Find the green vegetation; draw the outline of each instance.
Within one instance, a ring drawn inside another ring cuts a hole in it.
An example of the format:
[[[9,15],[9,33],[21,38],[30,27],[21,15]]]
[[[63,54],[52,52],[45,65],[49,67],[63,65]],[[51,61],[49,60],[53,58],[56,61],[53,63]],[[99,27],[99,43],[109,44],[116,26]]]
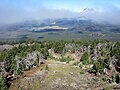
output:
[[[115,56],[116,58],[120,60],[120,42],[117,42],[114,46],[114,47],[111,52],[111,56]]]
[[[48,71],[49,71],[49,68],[47,64],[46,63],[45,70]]]
[[[101,73],[102,74],[105,67],[105,63],[103,62],[98,62],[94,63],[94,66],[92,68],[93,72],[96,73]]]
[[[35,66],[39,67],[39,56],[37,54],[37,58],[35,62]]]
[[[81,62],[77,61],[73,63],[73,65],[78,66],[78,64]]]
[[[1,76],[0,79],[0,90],[7,90],[8,89],[7,82],[5,78]]]
[[[102,89],[104,90],[110,90],[110,87],[106,87],[104,88]]]
[[[82,56],[80,62],[81,60],[83,64],[87,64],[89,60],[89,55],[86,51]]]
[[[96,40],[92,41],[82,40],[77,40],[65,41],[61,40],[55,41],[35,41],[31,40],[29,41],[25,41],[21,43],[15,43],[15,46],[11,49],[5,49],[1,52],[0,53],[0,63],[2,68],[0,72],[4,74],[4,71],[21,76],[25,70],[29,70],[31,67],[35,66],[39,67],[40,65],[40,63],[44,63],[45,58],[47,60],[49,59],[47,58],[56,59],[53,54],[58,54],[60,55],[60,59],[57,59],[61,62],[65,62],[69,64],[71,62],[69,61],[76,60],[72,58],[79,58],[79,60],[74,62],[73,65],[78,66],[79,64],[80,69],[84,68],[85,70],[95,74],[95,75],[100,74],[102,75],[109,72],[106,71],[110,70],[108,71],[112,70],[113,67],[110,67],[110,62],[114,62],[113,66],[115,66],[120,67],[120,42],[112,42],[105,40]],[[117,74],[115,73],[116,76],[110,77],[112,81],[113,82],[120,83],[120,79],[119,74]],[[6,86],[6,84],[3,78],[1,80],[1,87],[4,83]],[[49,68],[47,64],[46,63],[45,70],[49,72]],[[81,69],[80,74],[84,74],[86,72],[82,70]],[[71,54],[71,56],[65,56],[67,52]],[[119,71],[118,72],[120,71],[119,68],[115,70]],[[71,59],[72,54],[74,54],[74,55]],[[48,52],[51,50],[53,50],[52,52]],[[93,66],[89,68],[90,65]],[[89,71],[88,68],[90,69]],[[28,62],[28,66],[27,64]],[[32,62],[29,62],[30,61]],[[5,64],[2,64],[3,63]]]
[[[60,62],[64,62],[69,63],[72,59],[69,57],[65,58],[67,57],[62,57],[60,60]]]
[[[120,82],[120,76],[117,74],[115,78],[117,79],[115,81],[118,85]]]

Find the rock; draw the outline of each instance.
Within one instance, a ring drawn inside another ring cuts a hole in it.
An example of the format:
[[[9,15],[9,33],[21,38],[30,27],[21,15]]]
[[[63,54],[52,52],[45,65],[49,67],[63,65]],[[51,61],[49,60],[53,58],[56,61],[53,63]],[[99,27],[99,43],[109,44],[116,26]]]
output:
[[[70,75],[73,75],[73,72],[70,72]]]
[[[120,85],[115,85],[113,88],[113,89],[120,90]]]
[[[79,68],[79,66],[78,66],[74,66],[72,67]]]
[[[68,83],[66,86],[69,87]]]
[[[51,66],[51,64],[48,64],[48,66]]]
[[[76,90],[78,89],[77,84],[74,82],[69,85],[74,88]]]
[[[63,86],[65,86],[65,83],[62,83]]]
[[[56,80],[61,81],[61,79],[59,78]]]
[[[105,74],[109,75],[108,74],[107,68],[104,68],[104,72],[103,70],[104,74]]]
[[[58,71],[53,71],[55,73]]]
[[[65,62],[59,62],[64,65],[67,63]]]
[[[67,77],[64,77],[65,80]]]

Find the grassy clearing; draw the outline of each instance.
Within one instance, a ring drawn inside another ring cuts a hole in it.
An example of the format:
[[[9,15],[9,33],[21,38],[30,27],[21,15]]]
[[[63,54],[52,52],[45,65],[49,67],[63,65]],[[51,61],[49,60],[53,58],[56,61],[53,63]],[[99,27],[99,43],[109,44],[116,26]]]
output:
[[[46,72],[46,70],[44,71],[38,70],[34,77],[24,78],[20,81],[18,82],[21,82],[21,86],[22,84],[24,88],[18,90],[26,90],[24,89],[27,88],[27,90],[78,90],[76,89],[83,90],[87,89],[94,90],[99,90],[104,87],[106,87],[106,82],[103,82],[101,79],[101,77],[96,77],[92,75],[91,75],[84,70],[79,67],[74,66],[73,64],[67,64],[63,62],[53,60],[49,59],[46,63],[47,63],[44,68],[45,68],[47,64],[47,68],[49,68],[49,72],[48,69]],[[18,89],[11,89],[13,90],[17,90]],[[73,61],[69,62],[71,63]],[[104,89],[106,90],[106,88]]]

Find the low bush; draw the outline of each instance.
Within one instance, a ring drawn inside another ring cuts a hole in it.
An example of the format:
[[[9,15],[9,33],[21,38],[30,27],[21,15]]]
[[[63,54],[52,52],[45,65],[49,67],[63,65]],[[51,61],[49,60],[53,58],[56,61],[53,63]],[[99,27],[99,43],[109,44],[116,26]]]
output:
[[[71,60],[72,59],[68,57],[66,58],[67,57],[62,57],[60,60],[60,62],[64,62],[69,63]]]
[[[78,66],[78,64],[81,62],[78,61],[76,62],[74,62],[73,65]]]
[[[1,76],[0,77],[0,90],[8,90],[7,83],[6,79]]]
[[[46,63],[45,70],[48,71],[49,71],[49,68],[47,64]]]

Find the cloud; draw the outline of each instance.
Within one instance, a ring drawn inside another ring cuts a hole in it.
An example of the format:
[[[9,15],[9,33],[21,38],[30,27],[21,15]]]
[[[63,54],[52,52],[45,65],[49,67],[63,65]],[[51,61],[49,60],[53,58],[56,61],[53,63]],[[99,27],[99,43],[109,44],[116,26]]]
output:
[[[58,9],[49,9],[44,7],[30,8],[23,8],[25,9],[21,8],[16,8],[18,9],[12,8],[1,8],[0,6],[0,14],[1,12],[0,17],[0,24],[9,24],[13,23],[20,22],[28,20],[43,20],[49,18],[68,18],[75,17],[79,14],[75,13],[74,13],[68,10]]]
[[[4,8],[0,7],[0,24],[9,24],[19,22],[24,20],[26,20],[24,19],[28,17],[28,13],[26,11],[18,9],[10,8]]]
[[[89,9],[87,12],[87,10],[83,12],[73,12],[69,10],[61,9],[51,9],[43,7],[34,7],[18,8],[2,7],[0,7],[0,24],[10,24],[18,22],[22,22],[28,20],[43,20],[49,18],[72,18],[76,17],[85,16],[87,18],[89,18],[95,21],[100,22],[107,22],[113,24],[119,24],[120,26],[120,8],[116,7],[112,5],[108,5],[108,6],[101,7],[97,6],[99,7],[93,7],[93,9]]]
[[[120,16],[119,18],[120,14],[120,8],[116,7],[112,5],[109,5],[106,7],[107,6],[103,7],[96,7],[92,8],[88,9],[90,8],[86,9],[86,11],[81,12],[81,15],[91,19],[98,22],[107,22],[107,23],[120,25]]]

